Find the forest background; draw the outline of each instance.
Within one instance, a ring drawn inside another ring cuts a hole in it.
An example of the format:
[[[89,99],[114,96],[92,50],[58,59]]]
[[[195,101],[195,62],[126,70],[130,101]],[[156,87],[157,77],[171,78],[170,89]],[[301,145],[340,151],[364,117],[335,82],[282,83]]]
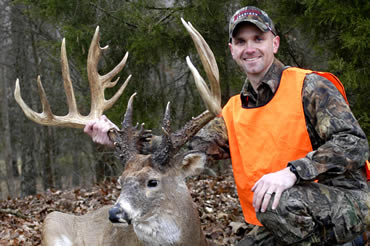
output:
[[[80,129],[72,129],[40,126],[27,119],[15,101],[13,95],[16,78],[19,78],[23,98],[32,109],[41,113],[41,107],[35,79],[40,75],[54,114],[63,116],[68,111],[63,86],[60,64],[60,53],[61,39],[65,37],[72,80],[80,112],[87,114],[90,107],[90,97],[86,69],[87,52],[96,27],[100,26],[101,46],[109,45],[109,49],[103,54],[100,63],[100,73],[104,74],[115,66],[129,50],[129,60],[120,75],[122,83],[129,74],[133,76],[122,97],[106,115],[119,126],[129,97],[134,92],[138,93],[134,106],[135,121],[145,122],[146,127],[158,133],[166,102],[171,101],[173,128],[178,128],[193,116],[202,112],[204,108],[185,60],[188,54],[198,69],[202,67],[189,35],[181,24],[180,17],[190,22],[203,36],[213,50],[219,66],[223,105],[229,97],[239,92],[244,80],[244,74],[233,64],[228,47],[228,21],[233,12],[244,5],[253,5],[265,10],[274,21],[281,40],[281,47],[277,57],[287,65],[334,73],[343,82],[353,112],[369,139],[370,133],[370,85],[369,80],[370,44],[370,2],[366,0],[275,0],[225,1],[203,0],[104,0],[0,0],[0,133],[0,199],[30,195],[45,191],[50,188],[63,189],[79,186],[88,186],[116,176],[120,168],[110,150],[94,144]],[[106,91],[106,98],[110,98],[115,92],[114,88]]]

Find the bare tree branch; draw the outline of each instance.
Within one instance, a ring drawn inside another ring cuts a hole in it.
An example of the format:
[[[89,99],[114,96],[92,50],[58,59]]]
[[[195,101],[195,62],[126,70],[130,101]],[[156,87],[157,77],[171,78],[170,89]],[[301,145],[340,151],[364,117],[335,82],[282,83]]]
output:
[[[89,3],[89,4],[97,9],[98,9],[106,14],[106,15],[111,17],[116,20],[125,24],[130,27],[135,28],[136,28],[138,27],[134,24],[127,22],[126,22],[119,18],[113,15],[104,9],[94,3],[90,2]]]

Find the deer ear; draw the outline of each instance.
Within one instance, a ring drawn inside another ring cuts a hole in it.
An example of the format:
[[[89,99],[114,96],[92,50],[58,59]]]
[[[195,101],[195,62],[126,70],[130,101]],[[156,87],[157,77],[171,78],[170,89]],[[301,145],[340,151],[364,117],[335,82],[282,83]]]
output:
[[[190,176],[199,175],[203,170],[205,166],[206,162],[206,154],[199,152],[192,152],[185,154],[185,155],[182,162],[181,168],[185,176],[186,177]]]

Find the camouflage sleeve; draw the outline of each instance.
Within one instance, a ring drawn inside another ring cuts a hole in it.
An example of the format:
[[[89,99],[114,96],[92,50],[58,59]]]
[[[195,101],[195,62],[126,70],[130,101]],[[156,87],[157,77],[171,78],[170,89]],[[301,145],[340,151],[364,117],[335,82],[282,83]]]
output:
[[[313,180],[317,179],[321,180],[326,178],[340,175],[348,171],[355,171],[363,166],[369,152],[367,138],[343,97],[333,84],[326,79],[316,74],[311,74],[306,76],[302,92],[303,104],[307,127],[314,150],[306,155],[305,157],[289,163],[295,166],[299,175],[302,180]]]
[[[192,150],[197,150],[206,153],[209,160],[218,160],[230,158],[229,146],[228,141],[226,126],[223,118],[215,118],[205,126],[192,138],[188,144],[188,148]]]

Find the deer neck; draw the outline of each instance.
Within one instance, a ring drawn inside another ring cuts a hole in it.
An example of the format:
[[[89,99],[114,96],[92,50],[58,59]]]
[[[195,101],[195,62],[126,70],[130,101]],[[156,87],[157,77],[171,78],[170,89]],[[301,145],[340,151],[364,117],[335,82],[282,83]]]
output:
[[[176,178],[176,186],[173,185],[173,181],[171,181],[171,187],[172,189],[164,193],[168,194],[161,201],[161,205],[151,213],[137,221],[133,222],[133,227],[136,234],[140,241],[144,243],[144,245],[177,245],[181,244],[184,237],[183,234],[184,225],[183,220],[193,209],[193,204],[189,192],[183,179]]]

